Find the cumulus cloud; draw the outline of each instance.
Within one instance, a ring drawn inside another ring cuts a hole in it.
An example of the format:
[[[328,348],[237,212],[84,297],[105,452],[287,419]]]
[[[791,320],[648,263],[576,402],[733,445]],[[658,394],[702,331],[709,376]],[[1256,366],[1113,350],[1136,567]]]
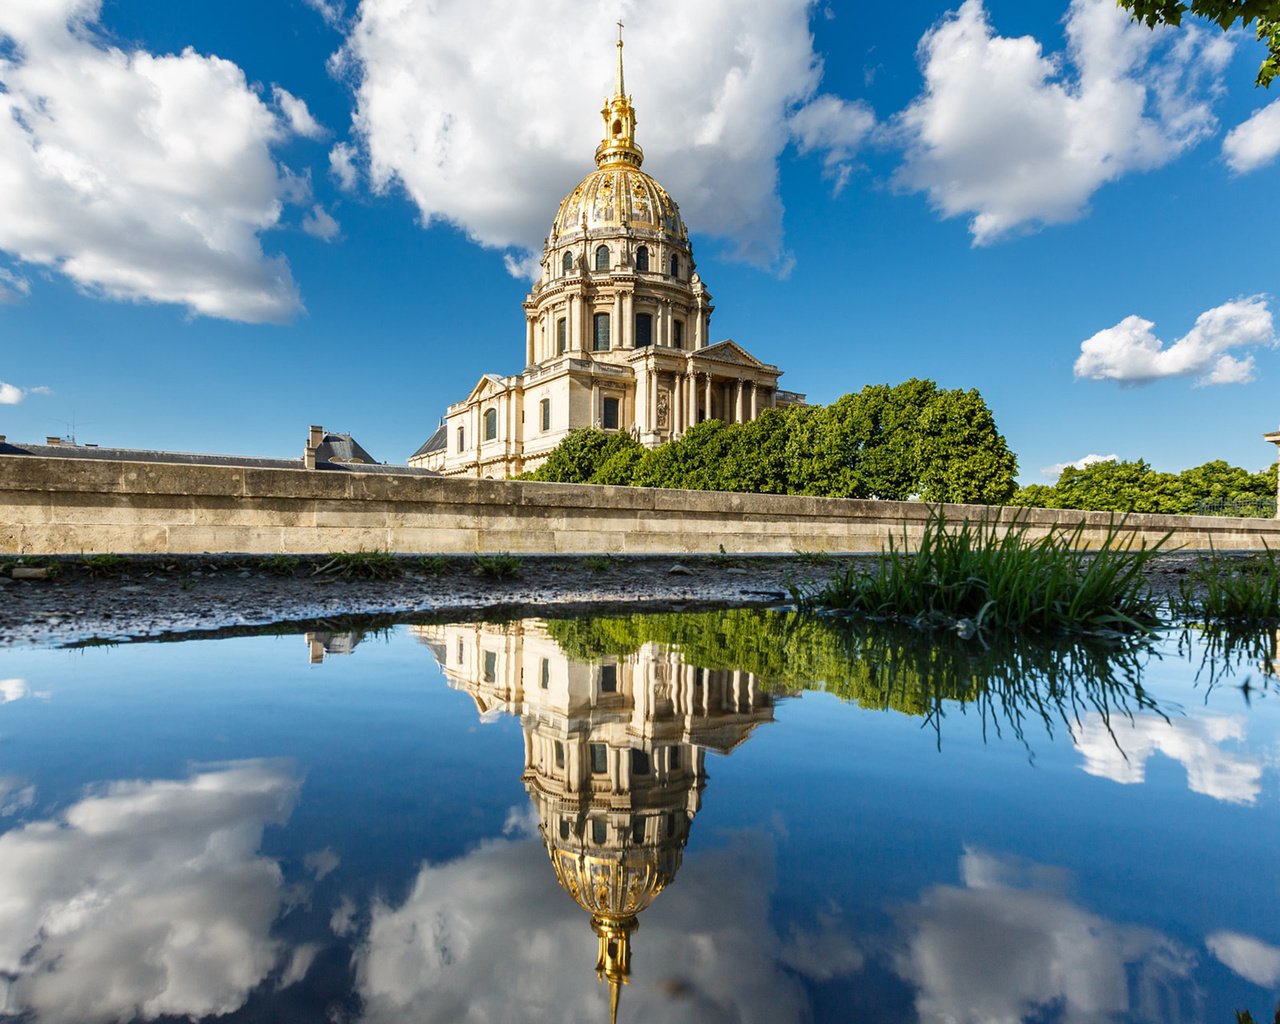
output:
[[[1260,346],[1274,346],[1277,342],[1272,314],[1264,296],[1258,295],[1231,301],[1200,314],[1192,330],[1168,346],[1154,334],[1155,324],[1134,314],[1084,341],[1074,367],[1075,377],[1099,380],[1114,380],[1127,385],[1140,385],[1164,378],[1186,376],[1196,377],[1196,386],[1247,383],[1254,379],[1255,361],[1251,354],[1242,358],[1230,354],[1231,350]]]
[[[1206,937],[1206,946],[1215,957],[1235,973],[1254,984],[1272,990],[1280,981],[1280,949],[1251,936],[1229,931],[1217,931]]]
[[[299,784],[284,764],[268,761],[244,761],[201,769],[186,780],[116,782],[72,805],[56,819],[38,821],[0,835],[0,969],[9,981],[5,1009],[50,1024],[82,1024],[167,1015],[198,1017],[233,1012],[282,959],[281,946],[268,934],[281,906],[281,872],[277,863],[256,853],[265,826],[288,818]]]
[[[1167,721],[1157,715],[1105,720],[1097,711],[1083,716],[1072,730],[1073,743],[1084,757],[1083,771],[1124,785],[1144,782],[1147,761],[1159,752],[1185,767],[1188,789],[1226,803],[1255,804],[1261,788],[1263,765],[1255,758],[1223,749],[1223,743],[1244,741],[1246,720],[1239,716],[1215,716]]]
[[[0,267],[0,305],[16,304],[30,295],[30,283],[25,278],[6,269]]]
[[[0,816],[11,816],[30,807],[34,804],[36,790],[34,785],[30,784],[24,779],[14,776],[0,776]]]
[[[988,244],[1018,230],[1077,219],[1097,188],[1128,173],[1162,166],[1213,132],[1216,123],[1208,103],[1231,52],[1230,42],[1187,26],[1172,34],[1135,24],[1110,0],[1072,0],[1066,19],[1066,55],[1045,55],[1040,41],[1028,36],[1013,38],[996,35],[981,0],[967,0],[923,37],[919,50],[925,81],[923,93],[897,118],[896,127],[906,157],[895,178],[900,186],[925,192],[943,217],[970,216],[969,228],[975,245]]]
[[[303,217],[302,227],[305,232],[326,242],[334,240],[340,232],[340,224],[321,205],[317,204]]]
[[[304,0],[307,6],[318,12],[327,24],[336,28],[341,26],[345,18],[345,3],[341,0]]]
[[[1032,1017],[1067,1021],[1164,1020],[1167,1007],[1191,995],[1192,953],[1155,930],[1115,923],[1078,907],[1058,892],[1066,874],[969,849],[960,862],[963,886],[935,886],[901,913],[907,943],[895,962],[900,975],[917,986],[915,1005],[921,1024],[1016,1024]]]
[[[1280,100],[1276,100],[1256,112],[1248,119],[1230,131],[1223,142],[1223,156],[1232,171],[1242,174],[1256,170],[1273,162],[1280,156]]]
[[[98,26],[100,0],[48,0],[0,6],[0,248],[23,262],[55,268],[90,293],[118,300],[175,303],[197,314],[253,322],[289,320],[301,307],[287,261],[264,253],[259,236],[279,223],[282,206],[297,183],[274,159],[271,148],[296,129],[305,106],[292,98],[294,127],[264,104],[234,63],[187,49],[176,56],[124,50],[107,42]]]
[[[359,180],[359,174],[356,164],[357,152],[354,146],[345,142],[340,142],[333,147],[329,154],[330,173],[336,180],[343,191],[351,192],[355,189]]]
[[[367,936],[356,953],[357,982],[368,1021],[589,1020],[607,1018],[607,990],[593,974],[597,943],[587,915],[558,885],[542,844],[533,838],[487,842],[465,857],[439,865],[424,865],[403,903],[376,903]],[[823,980],[853,972],[862,963],[836,913],[824,914],[813,931],[798,928],[783,942],[770,923],[770,899],[775,873],[772,845],[764,835],[746,835],[724,850],[687,857],[671,893],[661,894],[643,914],[632,944],[632,979],[622,997],[626,1019],[746,1024],[807,1019],[813,1015],[797,973]],[[819,947],[829,954],[825,960],[813,954]]]
[[[1056,464],[1041,469],[1042,476],[1055,479],[1060,476],[1066,468],[1071,467],[1082,470],[1093,464],[1118,461],[1118,454],[1114,453],[1105,456],[1091,453],[1075,460]]]
[[[837,180],[868,112],[827,99],[812,115],[804,112],[820,84],[821,63],[812,46],[809,0],[661,0],[585,5],[571,0],[550,0],[536,5],[450,0],[411,6],[399,0],[364,0],[334,66],[356,84],[355,126],[375,192],[403,186],[426,224],[438,219],[455,224],[482,246],[538,251],[559,201],[589,169],[602,131],[598,105],[613,89],[615,21],[620,13],[627,24],[627,88],[635,96],[646,169],[669,189],[693,230],[727,239],[733,256],[778,270],[786,265],[776,161],[795,131],[805,145],[842,151],[835,164]],[[483,47],[473,45],[476,22],[487,25]],[[510,265],[516,273],[530,266],[517,255]]]
[[[853,170],[852,157],[876,127],[876,118],[870,107],[863,102],[851,102],[829,94],[816,97],[793,115],[790,121],[791,132],[801,153],[825,151],[824,172],[833,182],[833,192],[838,195],[846,185]]]
[[[36,395],[47,396],[53,393],[51,388],[44,386],[25,388],[19,387],[0,380],[0,405],[17,405],[30,395]]]
[[[313,139],[323,138],[327,133],[326,129],[315,120],[305,102],[276,84],[272,90],[273,100],[281,112],[291,131],[300,136]]]

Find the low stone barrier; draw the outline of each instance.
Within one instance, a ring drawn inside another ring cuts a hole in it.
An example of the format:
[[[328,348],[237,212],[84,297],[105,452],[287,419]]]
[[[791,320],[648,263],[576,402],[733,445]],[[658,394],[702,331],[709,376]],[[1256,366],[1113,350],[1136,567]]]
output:
[[[228,552],[269,554],[369,550],[432,553],[509,552],[532,553],[711,553],[876,552],[891,538],[913,545],[930,514],[930,506],[919,503],[429,477],[0,455],[0,554],[177,553]],[[1280,520],[1134,514],[1125,519],[1125,531],[1150,544],[1170,533],[1168,546],[1192,549],[1255,550],[1280,547]],[[1020,520],[1034,532],[1084,523],[1083,544],[1094,548],[1104,539],[1112,518],[1106,513],[950,505],[941,507],[951,520],[997,516],[1003,525]]]

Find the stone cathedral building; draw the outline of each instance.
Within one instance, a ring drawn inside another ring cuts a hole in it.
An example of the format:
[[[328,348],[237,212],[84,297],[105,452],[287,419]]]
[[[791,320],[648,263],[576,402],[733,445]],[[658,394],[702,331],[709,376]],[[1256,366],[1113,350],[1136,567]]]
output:
[[[409,464],[454,476],[501,478],[537,468],[571,429],[586,427],[629,432],[649,448],[670,440],[700,421],[749,422],[764,408],[803,404],[804,395],[778,390],[779,368],[759,361],[730,339],[711,344],[712,296],[696,270],[688,234],[676,203],[659,183],[642,170],[643,152],[636,140],[636,112],[624,86],[622,36],[617,43],[616,90],[603,109],[604,136],[595,153],[596,167],[561,202],[543,249],[540,278],[523,302],[526,317],[525,368],[518,376],[484,375],[464,400],[449,406],[439,429],[409,458]]]

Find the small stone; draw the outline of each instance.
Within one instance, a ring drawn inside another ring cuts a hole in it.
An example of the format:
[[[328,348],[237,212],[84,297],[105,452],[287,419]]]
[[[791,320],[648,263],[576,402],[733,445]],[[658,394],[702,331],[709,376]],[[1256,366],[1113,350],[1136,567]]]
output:
[[[49,578],[49,571],[47,567],[30,567],[16,566],[11,571],[12,580],[44,580]]]
[[[141,593],[145,591],[145,587],[138,585],[126,585],[118,588],[119,593]]]
[[[692,570],[686,566],[680,563],[674,563],[668,571],[668,574],[673,575],[692,575]]]
[[[726,574],[743,575],[750,575],[750,570],[743,568],[729,568],[725,570]]]

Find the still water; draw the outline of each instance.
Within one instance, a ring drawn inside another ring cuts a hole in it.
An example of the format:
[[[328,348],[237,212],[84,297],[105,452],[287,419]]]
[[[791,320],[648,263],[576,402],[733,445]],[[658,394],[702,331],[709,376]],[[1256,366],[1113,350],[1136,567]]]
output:
[[[1225,651],[1191,635],[1119,652],[1082,648],[985,650],[878,633],[848,637],[776,612],[732,612],[605,619],[407,626],[381,631],[0,652],[0,1018],[81,1024],[137,1020],[352,1022],[682,1021],[1233,1022],[1237,1007],[1270,1016],[1280,992],[1280,704],[1262,649]]]

